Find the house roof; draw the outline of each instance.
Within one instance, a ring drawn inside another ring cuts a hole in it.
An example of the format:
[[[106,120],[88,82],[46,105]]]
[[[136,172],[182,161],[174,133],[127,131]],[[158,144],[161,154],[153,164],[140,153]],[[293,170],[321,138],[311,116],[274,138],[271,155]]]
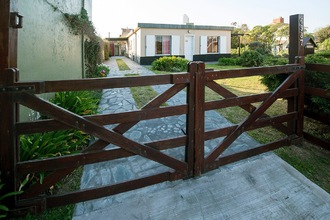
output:
[[[168,29],[181,29],[200,30],[223,30],[230,31],[234,30],[234,27],[228,26],[218,26],[200,25],[194,25],[193,23],[181,24],[165,24],[147,23],[138,23],[138,28],[149,28]]]

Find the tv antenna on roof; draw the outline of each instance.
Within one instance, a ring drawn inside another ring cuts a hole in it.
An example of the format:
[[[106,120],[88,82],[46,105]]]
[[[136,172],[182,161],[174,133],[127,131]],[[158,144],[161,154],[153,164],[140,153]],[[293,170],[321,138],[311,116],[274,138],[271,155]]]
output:
[[[189,18],[185,13],[183,16],[183,23],[185,24],[189,23]]]

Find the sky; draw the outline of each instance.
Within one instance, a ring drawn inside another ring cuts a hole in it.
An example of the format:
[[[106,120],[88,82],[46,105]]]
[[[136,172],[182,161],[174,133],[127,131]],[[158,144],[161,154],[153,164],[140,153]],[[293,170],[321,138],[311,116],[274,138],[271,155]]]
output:
[[[108,37],[110,32],[110,37],[118,37],[121,33],[121,28],[127,28],[136,29],[138,23],[148,23],[183,24],[183,15],[186,14],[189,18],[189,22],[199,25],[230,26],[235,21],[238,25],[247,24],[250,29],[257,25],[266,25],[271,24],[274,18],[283,17],[285,23],[289,23],[289,19],[290,15],[299,14],[304,14],[305,26],[310,34],[320,28],[330,25],[330,0],[316,0],[312,1],[308,0],[233,0],[139,0],[125,0],[121,1],[103,0],[92,0],[93,4],[92,19],[98,34],[103,38]]]

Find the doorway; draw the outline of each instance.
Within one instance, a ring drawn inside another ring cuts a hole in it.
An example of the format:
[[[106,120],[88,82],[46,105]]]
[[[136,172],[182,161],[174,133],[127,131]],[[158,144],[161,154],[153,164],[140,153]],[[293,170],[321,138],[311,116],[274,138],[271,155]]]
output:
[[[185,36],[184,51],[185,59],[192,61],[193,61],[194,49],[194,36],[192,35],[187,35]]]

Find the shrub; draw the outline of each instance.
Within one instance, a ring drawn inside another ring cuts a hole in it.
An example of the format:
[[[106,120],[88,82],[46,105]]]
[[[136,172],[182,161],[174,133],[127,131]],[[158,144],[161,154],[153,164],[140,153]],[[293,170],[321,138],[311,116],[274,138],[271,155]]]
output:
[[[288,63],[288,59],[284,58],[280,58],[271,56],[266,56],[268,57],[265,57],[263,64],[265,66],[283,65],[289,64]]]
[[[223,58],[219,58],[218,63],[218,65],[223,66],[232,66],[241,65],[241,59],[239,57],[235,58],[234,57],[230,58],[222,57]]]
[[[271,55],[271,51],[270,47],[265,44],[266,43],[256,42],[251,42],[249,45],[249,49],[255,51],[256,51],[263,55]]]
[[[251,51],[246,51],[242,54],[241,58],[242,66],[249,67],[253,67],[260,66],[263,62],[264,58],[263,55],[256,51],[250,50]]]
[[[320,53],[318,54],[310,54],[305,57],[305,63],[316,64],[330,64],[330,60],[328,59]]]
[[[154,61],[153,61],[151,65],[153,70],[165,71],[170,72],[178,72],[187,71],[187,65],[189,61],[186,59],[179,57],[171,56],[173,57],[162,57]]]

